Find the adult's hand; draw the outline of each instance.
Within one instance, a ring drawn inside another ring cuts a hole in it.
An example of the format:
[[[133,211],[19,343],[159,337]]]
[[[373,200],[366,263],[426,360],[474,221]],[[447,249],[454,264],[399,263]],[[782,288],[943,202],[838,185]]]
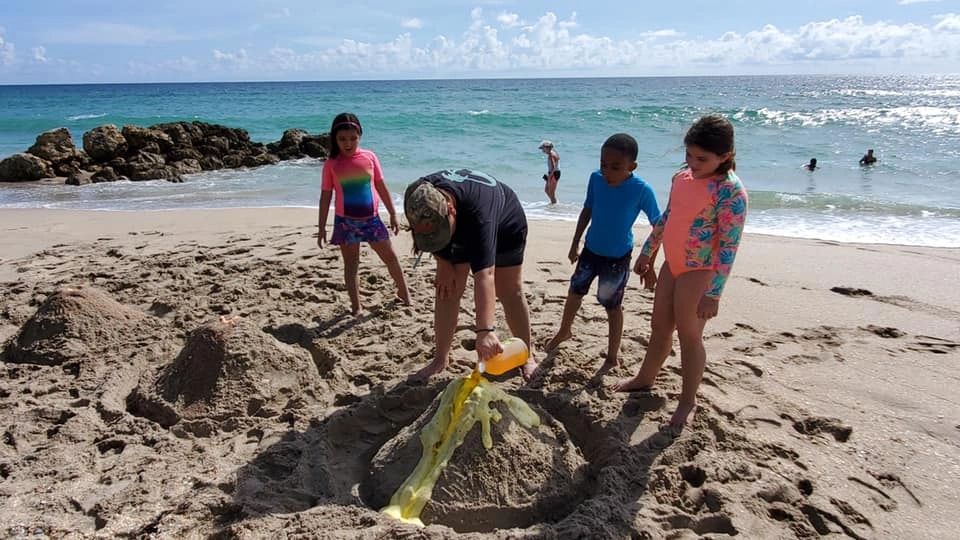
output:
[[[486,361],[503,351],[503,348],[497,336],[494,332],[483,332],[477,335],[476,344],[476,350],[479,361]]]

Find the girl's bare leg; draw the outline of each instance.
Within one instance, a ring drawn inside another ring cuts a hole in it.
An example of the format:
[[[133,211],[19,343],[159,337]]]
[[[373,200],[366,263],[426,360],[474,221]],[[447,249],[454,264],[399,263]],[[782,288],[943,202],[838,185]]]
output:
[[[651,322],[651,337],[642,363],[637,375],[632,378],[620,382],[613,387],[615,391],[626,392],[649,389],[654,384],[655,379],[671,350],[673,341],[673,334],[676,327],[674,312],[675,280],[668,265],[665,261],[661,267],[655,291],[653,311]]]
[[[358,273],[360,246],[359,244],[340,245],[341,254],[344,264],[344,278],[351,305],[351,312],[355,315],[359,314],[363,307],[360,302],[357,275]]]
[[[681,351],[682,390],[677,408],[670,420],[670,427],[680,431],[685,425],[690,414],[695,410],[697,402],[696,396],[705,368],[706,355],[702,336],[707,319],[701,319],[697,313],[698,304],[714,275],[711,269],[684,273],[676,279],[674,299],[674,311]]]
[[[410,305],[410,298],[404,275],[397,256],[392,246],[392,242],[388,239],[382,241],[370,243],[371,248],[385,264],[397,288],[397,297],[406,305]]]

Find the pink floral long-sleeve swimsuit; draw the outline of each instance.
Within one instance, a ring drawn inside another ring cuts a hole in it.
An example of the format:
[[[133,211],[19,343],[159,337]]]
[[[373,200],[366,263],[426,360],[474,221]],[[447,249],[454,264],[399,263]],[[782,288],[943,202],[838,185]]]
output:
[[[725,174],[704,179],[695,179],[689,169],[684,169],[674,175],[667,207],[642,247],[641,253],[648,256],[663,243],[665,259],[671,274],[675,277],[690,271],[712,270],[716,273],[705,296],[720,298],[732,266],[743,231],[748,205],[748,195],[738,176],[732,170]]]

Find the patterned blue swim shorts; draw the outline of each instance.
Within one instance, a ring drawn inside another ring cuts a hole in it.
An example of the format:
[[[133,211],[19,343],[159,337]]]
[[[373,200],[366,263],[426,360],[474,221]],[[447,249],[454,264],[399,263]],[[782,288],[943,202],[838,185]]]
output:
[[[379,216],[373,216],[369,218],[358,219],[335,216],[334,227],[330,242],[334,245],[349,245],[364,242],[370,243],[389,240],[389,231]]]
[[[586,295],[594,279],[598,279],[597,297],[600,304],[608,310],[617,308],[621,306],[630,272],[631,251],[618,258],[605,257],[596,254],[584,247],[579,257],[576,268],[570,282],[569,291],[580,296]]]

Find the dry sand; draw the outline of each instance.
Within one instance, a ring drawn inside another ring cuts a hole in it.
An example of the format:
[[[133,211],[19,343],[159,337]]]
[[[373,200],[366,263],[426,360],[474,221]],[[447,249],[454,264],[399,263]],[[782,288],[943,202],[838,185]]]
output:
[[[112,213],[4,209],[0,217],[0,423],[0,535],[5,537],[284,538],[719,538],[735,535],[746,538],[958,538],[960,501],[960,251],[746,236],[717,318],[707,326],[708,363],[698,415],[676,439],[657,429],[669,417],[679,390],[678,357],[670,358],[652,394],[611,393],[608,386],[636,371],[648,336],[652,296],[633,278],[627,292],[621,368],[599,375],[606,338],[606,315],[592,297],[585,300],[572,339],[544,360],[544,371],[527,387],[514,376],[499,383],[534,406],[549,432],[531,435],[505,418],[488,453],[478,450],[479,436],[470,436],[436,486],[440,503],[424,512],[425,530],[397,523],[371,509],[402,476],[376,455],[385,447],[400,449],[448,381],[469,371],[473,354],[457,346],[451,371],[421,386],[404,380],[431,356],[431,262],[414,270],[406,234],[396,240],[416,303],[407,308],[394,301],[390,277],[369,249],[362,251],[361,282],[367,313],[350,317],[338,252],[315,247],[315,210],[285,209]],[[565,260],[573,223],[533,222],[525,272],[535,338],[541,349],[559,321],[571,267]],[[458,341],[471,338],[471,302],[464,301]],[[405,446],[395,459],[398,467],[411,467],[414,451]]]

